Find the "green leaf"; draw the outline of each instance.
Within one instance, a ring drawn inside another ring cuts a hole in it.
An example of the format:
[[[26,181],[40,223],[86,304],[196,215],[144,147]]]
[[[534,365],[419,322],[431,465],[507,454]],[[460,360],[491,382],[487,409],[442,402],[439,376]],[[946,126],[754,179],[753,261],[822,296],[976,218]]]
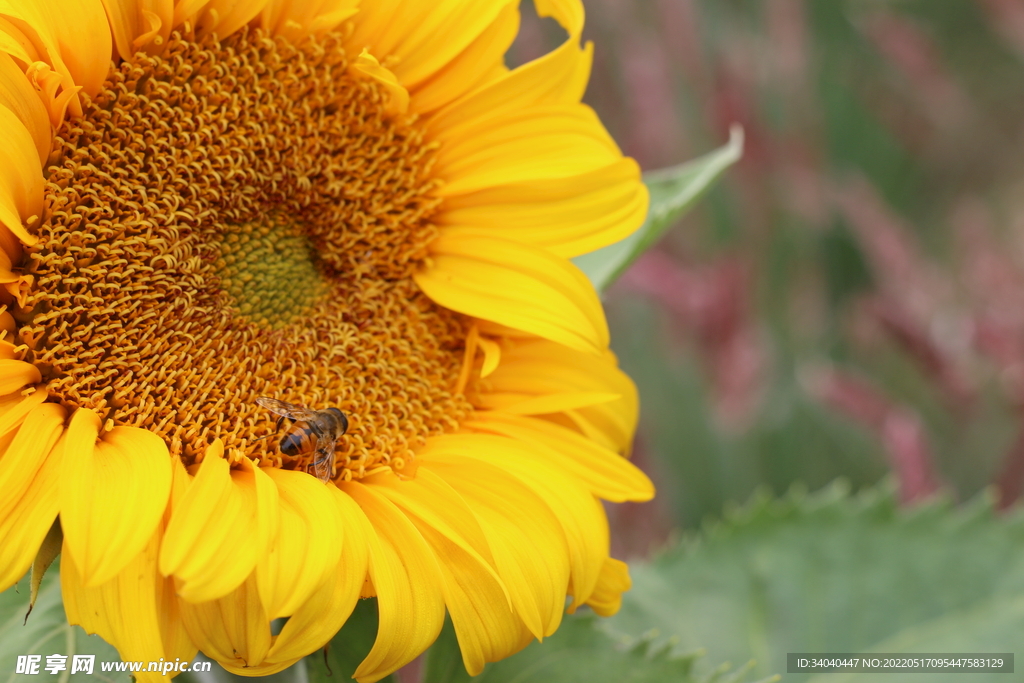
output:
[[[649,638],[630,643],[614,639],[601,628],[600,619],[590,612],[566,616],[558,631],[542,643],[535,642],[519,653],[504,660],[487,665],[478,677],[472,678],[465,671],[452,625],[449,619],[438,640],[428,652],[424,683],[525,683],[529,681],[550,681],[560,683],[666,683],[736,683],[746,678],[746,668],[730,673],[728,665],[720,667],[709,675],[698,678],[694,676],[694,664],[700,653],[682,656],[671,655],[667,646],[652,648]]]
[[[357,667],[370,651],[376,638],[378,622],[377,599],[363,599],[358,602],[355,609],[340,632],[331,640],[326,655],[322,652],[313,653],[303,660],[307,666],[309,683],[336,683],[350,680]],[[380,680],[384,683],[392,683],[395,679],[393,675]]]
[[[593,252],[576,257],[572,260],[590,279],[598,291],[604,291],[640,255],[649,248],[683,215],[690,209],[730,166],[740,159],[743,149],[743,130],[738,126],[733,126],[728,143],[704,156],[677,166],[647,173],[643,178],[650,192],[651,202],[647,218],[642,226],[627,238]]]
[[[62,683],[87,683],[97,681],[113,683],[127,683],[130,678],[128,673],[101,672],[100,662],[120,662],[117,651],[98,636],[88,636],[80,627],[67,624],[62,602],[58,568],[55,564],[47,573],[41,584],[38,597],[31,615],[25,620],[29,599],[29,580],[27,576],[17,585],[0,594],[0,683],[9,683],[28,678],[15,673],[18,655],[41,655],[40,674],[47,679],[54,677],[44,669],[47,655],[67,655],[67,669],[59,673],[56,679]],[[93,675],[81,673],[70,675],[71,655],[96,655]]]
[[[1020,636],[1024,629],[1024,594],[1015,597],[1001,596],[965,610],[958,610],[911,628],[904,629],[895,636],[875,645],[870,651],[890,653],[999,653],[1014,652],[1020,644]],[[849,674],[820,674],[812,677],[808,683],[862,683],[864,674]],[[941,673],[927,673],[928,683],[963,683],[963,671],[951,671]],[[895,673],[871,674],[872,683],[901,683],[907,680],[905,674]],[[989,673],[969,676],[972,681],[983,680],[1002,681],[1007,679],[1004,674]],[[1021,665],[1015,662],[1015,668]]]
[[[709,661],[755,661],[757,675],[785,671],[787,652],[980,652],[1013,651],[1013,638],[1024,631],[1024,519],[997,517],[987,499],[959,509],[940,499],[911,510],[900,510],[890,492],[875,490],[853,499],[839,484],[811,497],[796,493],[783,500],[759,500],[649,563],[632,566],[633,588],[624,598],[622,611],[604,624],[629,643],[657,634],[655,643],[673,642],[673,652],[686,652],[706,646]],[[786,681],[807,681],[809,674],[788,674]],[[1006,629],[1006,636],[995,638],[995,623]]]

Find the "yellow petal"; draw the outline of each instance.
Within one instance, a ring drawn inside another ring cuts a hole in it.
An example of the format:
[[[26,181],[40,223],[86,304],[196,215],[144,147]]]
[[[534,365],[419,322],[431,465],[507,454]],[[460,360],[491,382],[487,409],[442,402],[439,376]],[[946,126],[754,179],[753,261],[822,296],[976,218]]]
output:
[[[94,586],[88,585],[67,544],[66,538],[60,573],[64,605],[69,623],[81,625],[87,633],[98,634],[117,649],[123,661],[191,660],[196,654],[196,647],[188,640],[164,641],[164,634],[180,630],[178,618],[174,611],[167,611],[165,595],[169,582],[159,575],[156,567],[160,533],[158,529],[150,537],[141,552],[131,558],[119,572],[109,580]],[[143,671],[135,675],[139,681],[150,683],[168,679],[163,674]]]
[[[243,459],[238,469],[231,469],[223,456],[223,446],[218,438],[208,449],[195,478],[173,512],[161,550],[160,569],[164,575],[174,576],[180,597],[190,602],[202,602],[225,596],[238,587],[253,572],[259,558],[264,555],[278,534],[280,514],[277,488],[265,472]]]
[[[542,182],[582,175],[619,162],[622,154],[593,111],[584,105],[549,105],[510,113],[504,116],[464,122],[432,136],[443,144],[438,153],[435,173],[446,182],[437,192],[438,196],[453,197],[497,186],[528,182]]]
[[[20,28],[0,15],[0,51],[13,57],[26,65],[38,61],[40,57],[35,45],[25,32],[24,23]]]
[[[59,453],[54,452],[58,438],[63,432],[63,422],[67,411],[55,404],[37,404],[27,417],[21,427],[0,456],[0,555],[0,592],[19,580],[27,571],[56,517],[59,509],[57,490],[60,461]]]
[[[199,14],[211,0],[176,0],[173,13],[172,26],[177,27],[187,22],[194,28],[197,22],[196,20]]]
[[[269,619],[262,605],[254,573],[237,588],[225,596],[211,601],[195,604],[185,601],[180,601],[181,617],[190,637],[200,650],[230,671],[245,674],[249,667],[257,667],[264,662],[272,642]]]
[[[512,398],[522,399],[576,392],[612,392],[620,396],[614,400],[558,410],[565,417],[561,422],[571,424],[587,437],[616,452],[625,453],[630,447],[638,419],[639,403],[635,386],[628,376],[619,369],[614,355],[608,352],[599,355],[584,353],[541,339],[517,341],[504,349],[501,365],[482,383],[478,406],[522,414],[527,414]]]
[[[169,498],[171,483],[171,462],[167,447],[161,438],[147,430],[131,427],[114,427],[97,442],[101,420],[93,411],[81,407],[72,417],[65,440],[64,463],[60,486],[61,522],[65,537],[65,546],[71,553],[86,585],[94,587],[111,579],[144,549],[161,519]]]
[[[571,572],[571,589],[575,597],[573,607],[583,603],[592,593],[609,550],[609,541],[607,521],[599,502],[579,483],[549,463],[545,457],[519,441],[499,436],[479,434],[457,434],[434,437],[430,442],[429,459],[437,462],[472,468],[474,462],[484,462],[504,471],[532,490],[546,503],[560,523],[568,543]]]
[[[586,603],[600,616],[608,617],[617,613],[621,606],[622,594],[630,589],[631,583],[628,567],[625,562],[612,558],[607,558],[603,567],[597,585]]]
[[[416,283],[432,300],[449,309],[525,331],[579,350],[597,353],[607,347],[609,339],[607,324],[597,294],[584,274],[572,264],[545,251],[514,242],[481,236],[468,236],[450,240],[443,235],[432,243],[430,265],[415,276]]]
[[[650,500],[654,495],[654,487],[648,476],[622,456],[577,433],[545,420],[495,412],[478,412],[462,427],[472,430],[504,435],[521,441],[542,452],[551,463],[586,485],[595,496],[614,502]]]
[[[499,469],[482,462],[454,465],[431,461],[429,442],[418,454],[420,465],[419,473],[426,471],[434,472],[456,490],[469,506],[483,529],[491,548],[500,577],[508,588],[516,613],[535,637],[541,638],[554,632],[561,620],[569,577],[568,548],[559,522],[550,509],[536,493]]]
[[[29,37],[38,56],[58,74],[63,92],[63,99],[56,99],[49,103],[52,122],[55,114],[67,105],[74,116],[82,116],[80,100],[74,93],[75,87],[81,87],[87,94],[94,95],[101,89],[108,72],[112,48],[110,27],[100,0],[35,0],[28,2],[21,0],[0,0],[0,17],[30,29],[25,35]]]
[[[321,6],[319,13],[315,15],[308,22],[289,22],[290,26],[298,23],[302,26],[303,34],[306,32],[316,34],[335,30],[343,21],[355,15],[358,11],[359,0],[326,0]],[[285,33],[286,37],[291,34]]]
[[[519,415],[530,415],[554,413],[607,403],[621,398],[618,394],[595,392],[564,392],[535,396],[522,392],[506,392],[488,391],[482,394],[474,401],[477,407]]]
[[[608,364],[595,356],[596,362],[588,363],[582,362],[584,357],[591,358],[590,354],[579,354],[556,344],[537,341],[517,343],[506,349],[501,364],[483,385],[488,393],[521,395],[525,397],[537,397],[567,394],[593,394],[605,397],[609,395],[616,397],[621,395],[613,390],[620,388],[604,373],[597,374],[588,371]],[[596,402],[567,406],[572,408],[596,404]]]
[[[12,393],[0,398],[0,437],[8,438],[3,443],[3,447],[0,452],[5,449],[14,435],[14,430],[22,424],[28,414],[39,405],[45,401],[48,396],[46,391],[36,391],[24,397],[19,393]]]
[[[473,0],[441,0],[432,4],[433,11],[425,23],[417,27],[406,37],[400,54],[401,60],[396,67],[400,80],[409,87],[415,87],[435,74],[454,60],[497,20],[506,6],[518,4],[518,0],[492,0],[488,2],[480,2]]]
[[[409,93],[398,81],[394,74],[389,70],[381,65],[378,60],[365,49],[352,63],[349,69],[363,76],[370,78],[379,84],[389,94],[390,98],[386,108],[387,112],[391,114],[398,114],[405,113],[409,106]]]
[[[542,16],[553,16],[570,34],[558,49],[510,72],[504,72],[447,105],[427,120],[428,137],[442,143],[436,172],[448,182],[439,192],[447,200],[436,220],[452,235],[483,231],[492,236],[543,246],[564,258],[586,253],[625,238],[641,225],[647,212],[648,195],[635,162],[624,158],[595,115],[580,102],[589,76],[592,48],[578,44],[583,25],[583,6],[578,0],[563,0],[537,5]],[[413,109],[426,111],[415,91]]]
[[[197,36],[201,37],[206,35],[215,34],[222,39],[227,37],[240,29],[262,13],[269,0],[211,0],[196,12],[193,19]]]
[[[3,311],[0,315],[0,331],[8,332],[8,338],[13,338],[14,334],[16,331],[16,324],[13,317],[9,311]],[[0,239],[0,249],[5,255],[9,255],[4,244],[2,239]],[[0,235],[5,235],[10,237],[10,234],[0,228]]]
[[[358,12],[359,0],[272,0],[263,10],[260,17],[260,25],[273,35],[278,35],[297,43],[304,36],[335,29],[338,25]]]
[[[267,613],[272,619],[292,614],[323,584],[332,570],[337,567],[343,540],[342,520],[329,487],[303,472],[288,471],[271,468],[265,471],[277,487],[280,497],[280,532],[266,553],[262,553],[257,565],[257,581]]]
[[[354,608],[367,575],[370,537],[374,532],[367,517],[351,498],[331,485],[326,487],[330,491],[342,519],[345,531],[340,562],[317,591],[288,619],[273,645],[266,659],[269,674],[271,667],[287,667],[302,657],[323,647],[342,627]]]
[[[486,572],[487,567],[444,534],[414,518],[415,523],[437,556],[443,579],[442,587],[445,603],[451,616],[466,670],[472,676],[479,675],[486,663],[500,660],[522,649],[532,640],[533,636],[519,617],[511,609],[505,587],[497,578]]]
[[[144,49],[159,50],[165,43],[171,32],[174,12],[174,0],[103,0],[118,54],[125,60],[131,60],[137,52]]]
[[[614,418],[618,417],[609,408],[609,404],[581,409],[567,410],[560,414],[568,420],[560,420],[558,415],[549,415],[545,417],[557,423],[575,426],[582,435],[606,447],[628,456],[630,452],[633,432],[620,429],[619,420]],[[594,410],[601,407],[605,410]]]
[[[421,469],[414,480],[402,481],[390,472],[361,480],[367,487],[387,498],[411,520],[437,556],[438,564],[445,579],[442,586],[445,603],[452,618],[466,667],[472,676],[478,674],[487,662],[503,658],[524,647],[532,637],[525,630],[520,619],[512,612],[510,596],[493,567],[493,560],[486,538],[475,516],[458,494],[442,479],[429,470]]]
[[[14,113],[33,139],[40,164],[45,162],[49,154],[52,136],[48,114],[40,99],[32,87],[22,68],[18,67],[12,58],[7,54],[0,52],[0,104]]]
[[[165,513],[164,525],[165,529],[173,513],[181,503],[185,495],[193,480],[186,470],[180,458],[172,458],[172,486],[171,490],[170,503]]]
[[[229,668],[233,665],[244,668],[251,661],[255,666],[264,660],[271,641],[269,619],[263,609],[253,572],[240,586],[223,597],[196,605],[179,599],[174,595],[169,596],[175,613],[180,615],[180,628],[184,629],[188,639],[209,655]],[[170,519],[174,519],[179,510],[186,505],[199,477],[191,480],[180,463],[175,467]],[[218,439],[207,452],[203,462],[209,460],[222,462],[222,448]],[[272,518],[276,519],[276,496],[263,496]],[[259,486],[269,486],[277,492],[265,474]],[[173,579],[168,578],[167,583],[173,585]],[[220,467],[214,464],[214,472]]]
[[[21,277],[12,271],[13,263],[4,245],[0,245],[0,284],[6,284],[20,281]],[[4,348],[0,355],[1,359],[16,360],[21,354],[15,351],[16,347],[11,342],[4,340],[0,344]],[[7,339],[13,338],[13,335],[8,335]]]
[[[416,113],[425,114],[441,108],[468,92],[472,92],[489,81],[499,78],[509,71],[504,64],[504,56],[512,44],[519,29],[521,15],[515,2],[504,5],[494,22],[457,56],[428,79],[417,86],[412,104]]]
[[[373,526],[373,533],[369,535],[369,575],[377,594],[379,617],[378,636],[371,651],[357,669],[354,676],[360,683],[374,683],[417,657],[435,640],[441,629],[444,617],[444,598],[441,587],[443,579],[435,555],[415,526],[396,506],[369,486],[355,481],[342,483],[340,489],[354,499]]]
[[[552,8],[541,16],[554,16],[569,33],[568,39],[557,49],[512,71],[508,71],[482,88],[474,89],[439,112],[427,123],[430,131],[437,133],[461,122],[494,117],[539,105],[579,103],[583,96],[589,76],[592,57],[592,46],[579,47],[579,39],[583,25],[583,7],[577,0],[570,3],[577,7]]]
[[[156,612],[159,618],[162,640],[165,650],[169,653],[166,659],[173,655],[184,660],[190,660],[195,656],[196,647],[188,635],[181,617],[180,603],[173,578],[164,578],[161,574],[156,599]],[[179,458],[172,458],[172,482],[170,499],[159,527],[161,544],[168,523],[176,505],[179,504],[191,483],[191,479]],[[159,555],[154,556],[157,570]]]
[[[57,71],[61,60],[65,64],[76,85],[81,86],[87,94],[93,95],[100,91],[108,74],[112,49],[110,28],[101,3],[94,0],[36,0],[38,4],[47,6],[47,28],[51,29],[60,53],[60,60],[50,62]],[[33,25],[38,32],[40,26]]]
[[[399,81],[410,90],[428,79],[455,59],[502,14],[503,8],[516,0],[493,0],[485,3],[474,0],[437,0],[433,2],[410,3],[399,0],[380,0],[376,2],[364,2],[354,20],[355,30],[348,43],[360,49],[367,47],[376,55],[383,57],[393,55],[398,58],[395,71]]]
[[[431,3],[409,3],[404,0],[376,0],[378,1],[361,3],[358,15],[352,20],[355,28],[348,44],[358,46],[353,53],[367,47],[373,52],[382,56],[395,55],[400,57],[405,50],[403,45],[415,31],[418,25],[422,25],[432,10]]]
[[[43,197],[43,179],[39,155],[33,135],[16,114],[5,105],[0,104],[0,224],[28,245],[34,244],[39,240],[28,232],[24,225],[30,218],[41,216]],[[25,375],[25,370],[17,371],[10,365],[8,367],[0,366],[0,393],[8,393],[14,389],[5,389],[9,377],[16,379]],[[38,377],[22,383],[40,382]],[[1,361],[12,365],[16,361]]]
[[[650,197],[641,180],[639,167],[633,159],[623,158],[616,162],[580,175],[540,181],[526,181],[494,187],[463,195],[448,198],[436,219],[446,235],[457,236],[467,233],[482,233],[544,247],[561,257],[571,257],[586,253],[620,240],[632,233],[644,222]]]
[[[41,468],[55,442],[63,432],[66,412],[60,405],[25,399],[16,409],[3,415],[2,421],[6,426],[19,419],[22,410],[29,410],[13,438],[0,457],[0,519],[6,518],[17,505],[20,499],[33,484],[33,480]]]
[[[493,373],[500,364],[501,348],[499,344],[489,339],[479,337],[478,342],[485,355],[483,364],[480,374],[481,377],[486,377]]]
[[[391,472],[384,472],[361,480],[363,484],[371,487],[393,503],[422,530],[425,526],[435,530],[461,548],[497,580],[497,575],[493,568],[493,559],[485,536],[479,524],[466,504],[456,492],[440,478],[428,471],[411,480],[401,480]]]

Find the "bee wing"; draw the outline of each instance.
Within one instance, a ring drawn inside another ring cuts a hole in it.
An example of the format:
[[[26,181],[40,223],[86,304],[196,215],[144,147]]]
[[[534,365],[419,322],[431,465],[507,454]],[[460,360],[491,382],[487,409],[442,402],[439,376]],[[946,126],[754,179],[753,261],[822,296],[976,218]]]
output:
[[[317,437],[316,458],[314,462],[314,466],[317,477],[324,483],[328,482],[331,478],[332,468],[334,461],[336,438]]]
[[[279,415],[296,420],[301,420],[308,421],[316,416],[315,411],[310,410],[301,405],[293,404],[267,397],[259,397],[256,402],[261,406]]]

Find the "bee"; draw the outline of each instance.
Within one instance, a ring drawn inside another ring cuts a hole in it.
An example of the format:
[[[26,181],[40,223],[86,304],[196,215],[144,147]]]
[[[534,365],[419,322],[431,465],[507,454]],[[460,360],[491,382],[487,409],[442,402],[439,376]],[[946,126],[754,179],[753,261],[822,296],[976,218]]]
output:
[[[348,428],[348,419],[340,409],[332,407],[322,410],[311,410],[299,405],[289,403],[266,397],[259,397],[256,403],[280,416],[277,422],[278,431],[286,418],[292,422],[292,427],[279,443],[280,451],[286,455],[298,455],[315,451],[314,469],[318,478],[325,483],[331,479],[336,441]]]

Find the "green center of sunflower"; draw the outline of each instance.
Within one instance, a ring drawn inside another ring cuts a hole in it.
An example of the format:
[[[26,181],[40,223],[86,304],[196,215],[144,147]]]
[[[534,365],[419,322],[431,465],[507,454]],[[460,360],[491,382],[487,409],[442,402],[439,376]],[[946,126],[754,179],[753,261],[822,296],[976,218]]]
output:
[[[270,214],[253,223],[227,226],[219,242],[221,257],[215,264],[221,272],[221,288],[229,294],[240,316],[264,327],[277,329],[308,315],[317,301],[327,293],[330,282],[318,271],[311,242],[301,229],[280,215]]]

